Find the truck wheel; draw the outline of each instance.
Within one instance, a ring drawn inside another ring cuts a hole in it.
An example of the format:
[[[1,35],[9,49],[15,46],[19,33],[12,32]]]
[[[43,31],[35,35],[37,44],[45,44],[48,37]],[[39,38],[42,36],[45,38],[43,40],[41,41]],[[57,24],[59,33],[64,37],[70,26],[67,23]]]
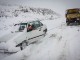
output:
[[[20,45],[21,50],[25,49],[25,48],[28,44],[29,43],[25,41],[27,40],[24,40],[21,45],[21,47]]]
[[[78,23],[79,23],[80,26],[80,19]]]
[[[70,24],[69,20],[67,18],[66,20],[67,26]]]
[[[69,24],[71,23],[67,22],[67,26],[69,26]]]

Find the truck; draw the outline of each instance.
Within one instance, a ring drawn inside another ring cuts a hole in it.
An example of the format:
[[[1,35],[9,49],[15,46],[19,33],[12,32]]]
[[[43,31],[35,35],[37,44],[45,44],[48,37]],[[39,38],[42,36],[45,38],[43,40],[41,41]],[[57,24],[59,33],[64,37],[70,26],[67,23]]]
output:
[[[75,8],[71,9],[67,9],[66,12],[65,16],[66,18],[66,22],[68,26],[70,23],[76,23],[80,24],[80,8]]]

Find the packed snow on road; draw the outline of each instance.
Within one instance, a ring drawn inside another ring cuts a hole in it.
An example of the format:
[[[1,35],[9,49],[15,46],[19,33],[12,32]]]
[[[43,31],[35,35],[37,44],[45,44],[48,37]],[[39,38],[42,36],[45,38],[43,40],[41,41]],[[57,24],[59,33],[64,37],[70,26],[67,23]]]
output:
[[[41,15],[37,16],[40,18],[42,18],[41,22],[45,24],[47,27],[48,31],[45,37],[40,39],[38,39],[38,41],[36,43],[28,45],[24,50],[20,50],[19,52],[9,55],[8,53],[8,55],[6,54],[0,53],[0,56],[1,60],[80,60],[80,42],[79,44],[80,40],[80,27],[79,25],[67,26],[65,21],[66,21],[64,16],[60,16],[59,18],[59,16],[52,18],[54,19],[47,18],[45,15],[45,17]],[[0,37],[5,36],[5,34],[8,34],[12,29],[11,27],[12,27],[12,25],[9,26],[11,26],[10,29],[9,29],[5,27],[5,30],[4,28],[0,31],[4,34],[1,35],[2,36]],[[17,19],[21,17],[20,15],[18,18],[14,18],[14,19],[15,20],[10,20],[15,23],[16,22],[20,22],[21,20],[20,21],[18,20],[16,21],[15,19]],[[3,19],[3,20],[0,21],[3,22],[5,22],[7,26],[7,24],[10,24],[11,24],[11,22],[7,22],[7,23],[4,21],[7,21]],[[28,18],[31,18],[28,12]],[[8,29],[8,31],[7,31],[4,33],[3,32],[7,29]],[[0,45],[4,45],[6,44],[2,43]],[[10,19],[13,19],[13,17],[10,17]],[[34,13],[33,15],[30,15],[34,17]],[[3,24],[2,22],[2,25],[6,26]],[[24,21],[26,19],[25,17]],[[22,16],[24,16],[23,14]],[[6,19],[8,19],[7,17]]]

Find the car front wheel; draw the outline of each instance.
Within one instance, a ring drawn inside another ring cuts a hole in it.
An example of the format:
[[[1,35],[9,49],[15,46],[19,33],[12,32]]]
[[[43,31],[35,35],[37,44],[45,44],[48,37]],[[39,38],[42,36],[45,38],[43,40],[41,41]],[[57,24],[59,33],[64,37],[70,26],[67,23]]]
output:
[[[28,41],[27,43],[25,39],[21,44],[20,48],[22,49],[20,50],[26,49],[24,48],[28,45]]]
[[[47,31],[47,29],[45,29],[44,32],[44,37],[46,35]]]

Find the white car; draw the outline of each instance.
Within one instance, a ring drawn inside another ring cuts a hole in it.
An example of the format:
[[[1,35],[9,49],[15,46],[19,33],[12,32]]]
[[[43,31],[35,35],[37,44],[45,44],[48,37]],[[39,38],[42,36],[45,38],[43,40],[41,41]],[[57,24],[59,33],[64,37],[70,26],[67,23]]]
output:
[[[46,25],[45,25],[38,20],[34,21],[33,20],[31,21],[31,20],[26,22],[22,22],[22,23],[18,24],[15,25],[15,28],[18,25],[18,30],[14,32],[13,32],[11,34],[9,34],[9,36],[7,35],[9,37],[4,37],[5,39],[8,39],[8,41],[6,41],[6,46],[9,46],[9,47],[6,49],[11,50],[11,48],[12,48],[13,51],[13,48],[12,47],[20,47],[22,51],[24,49],[24,45],[26,44],[27,45],[35,41],[36,39],[34,39],[43,35],[45,36],[46,33],[47,32],[47,28]],[[11,46],[10,46],[11,45]],[[11,47],[11,48],[10,48]]]

